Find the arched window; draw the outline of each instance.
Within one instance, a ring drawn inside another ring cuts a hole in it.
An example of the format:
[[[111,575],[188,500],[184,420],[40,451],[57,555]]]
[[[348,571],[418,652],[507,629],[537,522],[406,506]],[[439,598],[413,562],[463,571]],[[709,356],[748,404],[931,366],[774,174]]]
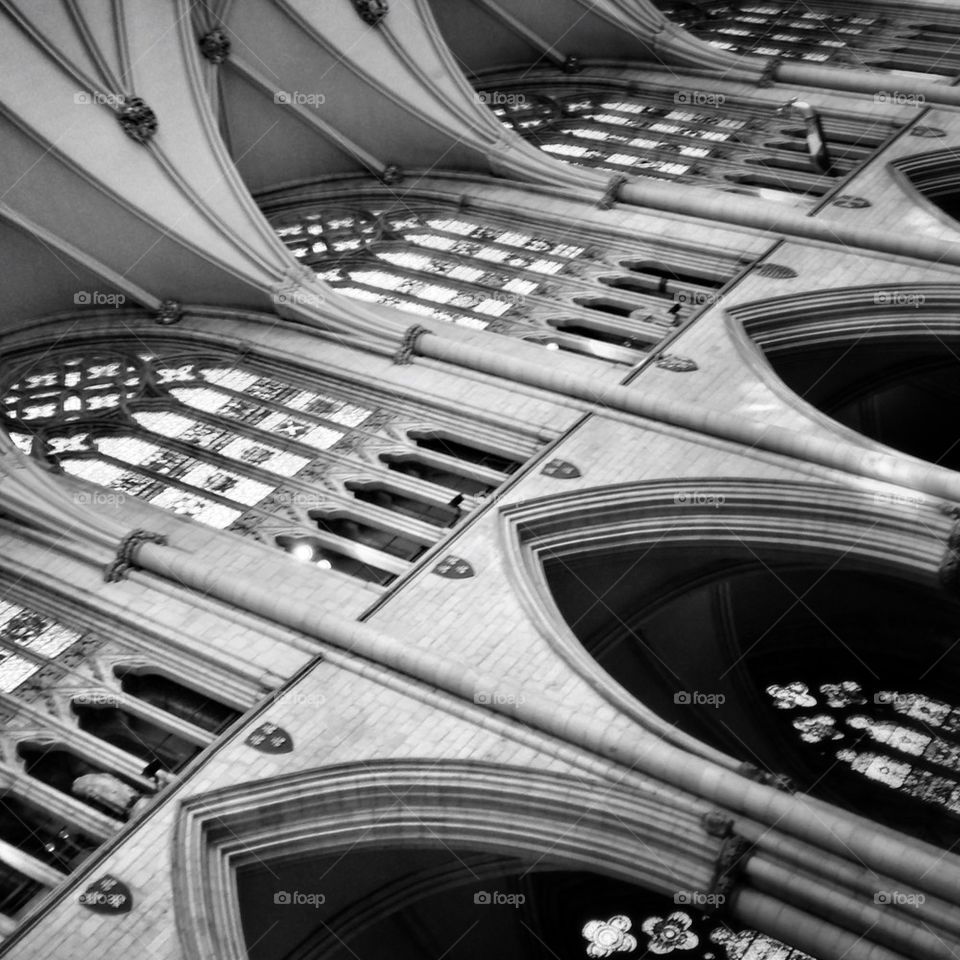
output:
[[[960,68],[956,39],[960,33],[960,16],[950,10],[926,10],[905,15],[905,11],[857,2],[807,0],[801,5],[785,0],[727,3],[699,3],[688,0],[656,0],[657,6],[676,23],[715,46],[732,52],[819,63],[830,62],[863,68],[867,67],[916,72],[953,77]]]
[[[5,600],[0,600],[0,692],[13,693],[47,665],[53,662],[81,640],[81,634],[37,612]]]
[[[295,922],[298,942],[310,945],[310,954],[340,960],[356,955],[377,960],[392,955],[382,946],[389,943],[403,955],[424,955],[424,943],[443,943],[451,960],[463,960],[489,954],[508,960],[585,957],[597,960],[668,955],[686,960],[815,960],[808,954],[733,921],[707,916],[704,910],[716,910],[717,897],[683,890],[672,899],[596,873],[557,869],[538,870],[536,865],[512,862],[462,848],[449,851],[403,850],[349,851],[296,864],[260,861],[237,874],[240,910],[251,960],[264,960],[281,955],[284,928]],[[299,911],[296,921],[279,922],[298,894],[286,893],[291,899],[273,900],[273,891],[311,890],[310,877],[326,877],[344,890],[364,889],[375,875],[380,881],[362,902],[336,912],[329,904],[330,897],[317,894],[301,901],[313,909]]]
[[[639,485],[631,508],[625,495],[614,508],[608,492],[599,511],[600,492],[586,494],[579,505],[569,500],[517,508],[510,519],[529,548],[532,576],[549,590],[559,615],[556,648],[612,700],[658,731],[726,762],[738,761],[749,776],[766,770],[786,775],[798,789],[947,849],[954,842],[960,817],[960,714],[956,693],[960,669],[960,600],[940,582],[945,520],[936,508],[808,485],[727,484],[707,481],[678,490],[674,483]],[[579,643],[567,645],[565,630]]]
[[[833,164],[830,175],[818,171],[808,154],[804,121],[778,113],[776,106],[711,91],[677,89],[644,84],[642,91],[635,86],[587,79],[562,80],[507,76],[487,79],[480,95],[502,122],[547,153],[568,163],[625,174],[678,182],[705,183],[732,190],[743,184],[744,191],[793,204],[810,204],[867,159],[897,129],[893,123],[822,113],[821,117]]]
[[[221,732],[240,715],[238,711],[209,696],[168,677],[151,671],[118,667],[114,671],[120,681],[123,692],[188,723],[214,734]]]
[[[278,233],[296,257],[344,295],[391,306],[408,313],[524,338],[548,346],[626,364],[634,364],[675,326],[700,308],[713,290],[730,280],[743,261],[729,254],[684,248],[667,240],[629,242],[542,220],[525,219],[519,211],[407,199],[385,194],[381,197],[364,196],[349,204],[342,199],[266,211]]]
[[[184,767],[202,748],[120,706],[107,704],[90,704],[74,702],[73,710],[77,717],[80,729],[140,759],[153,771],[162,770],[174,773]]]
[[[64,472],[107,488],[90,498],[136,497],[210,525],[252,535],[288,548],[297,537],[316,537],[339,569],[356,574],[363,565],[385,571],[387,583],[443,534],[443,530],[503,481],[534,448],[525,438],[501,448],[492,439],[470,437],[466,419],[445,414],[440,421],[420,402],[402,403],[367,386],[304,374],[286,379],[252,360],[172,345],[149,348],[139,342],[137,351],[95,344],[80,356],[74,351],[27,362],[2,399],[3,420],[14,442]],[[319,485],[317,480],[351,462],[358,478],[349,488],[343,480]],[[403,439],[385,429],[404,415],[437,427],[409,429]],[[443,525],[421,516],[419,526],[400,514],[418,502],[427,515],[443,516]],[[379,460],[373,465],[353,452],[367,443],[377,447]],[[363,490],[378,490],[392,502],[379,502]],[[442,421],[462,421],[465,435]],[[421,477],[414,477],[415,462],[423,465]],[[386,439],[394,449],[383,453]]]

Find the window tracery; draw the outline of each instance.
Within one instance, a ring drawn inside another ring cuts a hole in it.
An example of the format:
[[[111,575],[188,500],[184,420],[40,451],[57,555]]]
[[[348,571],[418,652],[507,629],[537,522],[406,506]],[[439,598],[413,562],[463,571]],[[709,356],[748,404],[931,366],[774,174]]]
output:
[[[774,707],[790,712],[790,725],[801,742],[822,752],[827,752],[861,776],[910,797],[960,816],[960,782],[955,775],[960,769],[960,710],[945,702],[917,693],[878,689],[870,695],[857,681],[846,680],[810,687],[802,681],[769,685],[766,691]]]
[[[333,381],[310,385],[284,381],[249,361],[239,364],[225,355],[198,356],[172,345],[163,349],[134,352],[93,349],[85,356],[59,355],[28,366],[2,397],[2,418],[14,442],[62,471],[110,490],[89,498],[131,496],[215,527],[249,534],[292,551],[306,537],[315,540],[315,562],[376,583],[387,584],[461,516],[514,471],[523,457],[514,450],[485,450],[447,430],[403,430],[391,426],[398,418],[376,392],[366,388],[353,390]],[[383,450],[375,464],[351,459],[358,445]],[[378,486],[378,497],[361,492]],[[383,457],[402,457],[392,464]]]
[[[700,91],[676,91],[647,86],[642,89],[582,80],[575,82],[506,79],[495,82],[515,93],[506,103],[487,101],[500,121],[546,152],[570,163],[619,173],[687,183],[703,182],[730,190],[741,190],[794,205],[810,205],[869,157],[896,128],[892,123],[823,114],[822,119],[834,164],[829,174],[819,171],[806,152],[804,124],[778,114],[776,106]]]
[[[707,915],[695,915],[683,910],[675,910],[665,915],[650,914],[635,927],[631,918],[625,915],[618,915],[602,920],[591,920],[582,928],[582,935],[587,942],[585,948],[586,956],[594,958],[615,958],[640,951],[642,955],[670,956],[680,960],[773,960],[816,960],[810,955],[754,930],[735,931],[725,924],[718,924]],[[717,952],[716,947],[722,947],[722,953]]]
[[[673,21],[714,46],[735,53],[750,54],[819,63],[843,63],[862,68],[883,68],[926,73],[938,76],[953,76],[960,67],[956,46],[956,36],[960,31],[960,17],[950,11],[929,11],[920,15],[854,2],[828,2],[809,0],[801,4],[787,0],[759,0],[755,2],[691,2],[687,0],[657,0],[657,6]]]
[[[176,695],[161,703],[149,696],[149,690],[132,689],[113,676],[109,665],[139,654],[118,639],[79,629],[36,607],[5,595],[0,601],[0,762],[7,784],[0,802],[0,839],[34,861],[34,870],[52,867],[69,874],[110,834],[102,815],[123,819],[146,806],[149,797],[201,749],[199,738],[186,739],[141,710],[146,704],[200,730],[207,731],[206,714],[223,721],[237,717],[239,712],[197,692],[189,703],[186,715]],[[0,848],[0,913],[8,915],[28,906],[46,887],[6,862]],[[144,764],[142,777],[115,767],[110,759],[94,762],[82,739],[87,736],[110,744]],[[72,804],[54,799],[49,792],[37,794],[37,781],[74,800]],[[167,692],[185,689],[175,681],[167,681]],[[90,820],[78,812],[77,804],[86,805]],[[127,799],[123,804],[109,801],[119,796]]]
[[[301,262],[311,267],[319,277],[345,295],[438,320],[509,335],[621,363],[635,363],[671,329],[709,300],[710,292],[732,277],[738,266],[736,257],[686,257],[663,242],[651,248],[648,264],[672,274],[669,281],[630,264],[637,262],[637,248],[611,242],[602,250],[591,236],[571,236],[571,231],[543,223],[519,222],[515,211],[503,216],[442,203],[400,203],[392,196],[348,206],[314,206],[272,217],[278,235]]]
[[[11,602],[0,599],[0,641],[3,645],[0,655],[0,692],[11,693],[41,669],[43,658],[53,661],[79,641],[82,635],[49,618]],[[37,656],[29,658],[13,651],[18,647]]]

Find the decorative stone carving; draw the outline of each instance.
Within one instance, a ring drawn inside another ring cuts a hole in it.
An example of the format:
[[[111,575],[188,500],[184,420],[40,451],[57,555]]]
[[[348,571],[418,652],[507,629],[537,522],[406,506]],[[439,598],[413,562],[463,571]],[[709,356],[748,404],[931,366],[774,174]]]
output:
[[[909,132],[909,136],[920,138],[942,138],[946,136],[946,131],[938,127],[923,125],[916,125]]]
[[[573,464],[567,461],[555,458],[549,461],[543,468],[542,474],[560,479],[572,479],[582,476],[581,471]]]
[[[384,185],[394,185],[402,181],[405,175],[403,169],[398,165],[392,164],[385,167],[380,173],[379,178]]]
[[[764,771],[753,764],[743,761],[738,768],[738,772],[749,779],[761,784],[773,787],[784,792],[795,793],[796,788],[789,776]]]
[[[387,0],[354,0],[355,7],[362,20],[366,23],[372,26],[377,26],[384,18],[388,12],[389,8]]]
[[[402,365],[409,364],[415,352],[418,341],[422,335],[430,332],[428,329],[418,324],[414,324],[406,330],[398,350],[393,359],[395,364]]]
[[[730,834],[722,841],[718,854],[715,866],[715,870],[709,893],[715,897],[718,903],[723,903],[732,891],[737,880],[745,865],[746,859],[753,849],[753,845],[743,837],[735,834]]]
[[[433,572],[438,575],[450,579],[466,579],[474,576],[475,572],[469,562],[459,557],[452,555],[448,555],[434,567]]]
[[[93,912],[111,914],[129,913],[132,908],[133,902],[132,894],[126,885],[110,874],[106,874],[86,888],[80,895],[77,902]]]
[[[104,578],[106,582],[116,582],[125,578],[128,572],[135,564],[136,554],[142,544],[148,542],[166,545],[168,541],[165,535],[153,533],[142,529],[138,529],[125,536],[118,546],[116,558],[105,571]]]
[[[272,754],[288,753],[293,751],[293,741],[289,733],[277,725],[266,721],[245,738],[245,743],[261,752]]]
[[[726,813],[720,810],[713,809],[708,811],[702,815],[701,822],[705,830],[709,835],[723,838],[730,835],[733,831],[734,823],[733,819]]]
[[[862,197],[844,194],[838,197],[833,201],[833,205],[844,208],[859,209],[870,207],[873,204],[868,200]]]
[[[131,809],[140,797],[138,791],[112,774],[105,772],[97,772],[76,777],[71,786],[72,793],[79,798],[93,800],[111,810],[116,816],[123,818],[128,815]]]
[[[690,358],[675,354],[661,354],[655,361],[655,365],[660,368],[668,370],[672,372],[691,372],[699,369],[698,364]]]
[[[773,86],[777,72],[783,61],[778,57],[773,57],[768,60],[761,75],[757,81],[757,85],[762,88]]]
[[[231,47],[231,42],[225,30],[221,28],[214,28],[199,38],[199,43],[202,55],[213,64],[220,64],[226,60],[229,55]]]
[[[622,174],[617,174],[611,178],[603,195],[597,205],[600,210],[608,210],[612,208],[619,198],[619,192],[623,185],[629,181],[629,176]]]
[[[182,305],[179,301],[171,299],[167,299],[162,301],[156,315],[155,322],[162,325],[171,325],[180,321],[182,317]]]
[[[118,120],[125,133],[132,139],[141,144],[147,143],[155,135],[158,125],[157,118],[153,110],[140,97],[132,97],[126,99],[120,106],[118,112]]]
[[[792,279],[797,277],[798,273],[790,267],[775,263],[766,263],[761,265],[756,269],[755,274],[764,278],[777,279]]]

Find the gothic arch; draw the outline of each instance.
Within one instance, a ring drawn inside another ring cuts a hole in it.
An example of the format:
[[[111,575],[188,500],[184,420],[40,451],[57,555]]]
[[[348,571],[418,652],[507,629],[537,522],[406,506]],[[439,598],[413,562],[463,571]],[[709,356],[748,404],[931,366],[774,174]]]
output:
[[[734,766],[730,751],[679,730],[602,667],[580,639],[554,594],[545,565],[575,559],[637,555],[665,544],[678,553],[678,569],[703,553],[731,551],[755,557],[825,568],[833,566],[870,576],[888,577],[930,592],[940,592],[951,520],[934,507],[895,493],[863,493],[825,485],[733,479],[694,478],[638,484],[620,484],[502,507],[501,536],[516,590],[536,627],[568,664],[617,708],[670,741],[721,764]],[[747,676],[736,674],[737,689],[755,710],[762,708],[763,696]]]
[[[960,288],[952,284],[912,283],[840,288],[762,300],[733,307],[727,312],[728,330],[744,359],[787,404],[806,407],[804,412],[834,433],[879,450],[891,447],[908,454],[955,468],[960,462],[948,424],[935,414],[948,402],[960,345]]]
[[[186,800],[181,807],[174,840],[173,892],[182,948],[187,960],[247,960],[237,905],[236,871],[245,863],[287,856],[389,848],[420,849],[460,845],[494,857],[520,859],[557,868],[584,869],[665,894],[681,889],[707,891],[721,842],[706,831],[698,812],[678,799],[669,807],[661,796],[566,775],[479,763],[379,761],[330,767],[232,787]]]

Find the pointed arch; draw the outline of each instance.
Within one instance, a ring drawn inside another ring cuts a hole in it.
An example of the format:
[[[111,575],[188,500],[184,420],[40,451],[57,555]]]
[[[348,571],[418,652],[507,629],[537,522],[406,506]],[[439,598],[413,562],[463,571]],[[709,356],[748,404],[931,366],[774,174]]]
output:
[[[731,307],[727,314],[729,332],[747,363],[790,406],[805,405],[805,413],[834,433],[842,433],[860,445],[893,447],[901,452],[957,469],[960,457],[950,419],[938,415],[951,402],[960,354],[960,287],[950,283],[904,283],[840,288],[761,300]]]
[[[247,960],[237,904],[236,870],[246,863],[287,856],[317,855],[347,851],[459,847],[489,855],[559,868],[588,870],[665,894],[680,888],[707,890],[721,841],[706,831],[697,812],[677,799],[668,804],[661,791],[647,793],[563,774],[481,763],[435,762],[413,760],[344,764],[227,788],[183,801],[174,837],[174,896],[182,949],[187,960]]]
[[[897,577],[936,590],[952,521],[932,504],[889,492],[865,493],[827,485],[736,479],[690,478],[639,484],[618,484],[552,497],[540,498],[500,508],[501,537],[516,591],[533,622],[559,655],[612,704],[670,741],[727,766],[735,765],[729,756],[667,723],[610,675],[585,648],[561,610],[546,575],[545,564],[576,557],[613,556],[669,544],[672,548],[702,551],[726,545],[762,554],[775,546],[778,553],[828,563],[841,559],[846,567]]]
[[[877,755],[860,749],[892,732],[907,745],[909,718],[856,716],[836,758],[852,767],[828,780],[822,772],[828,742],[815,757],[800,746],[812,717],[782,731],[773,719],[782,705],[767,695],[774,685],[804,678],[826,705],[836,684],[851,682],[870,696],[886,697],[893,689],[905,704],[929,703],[949,714],[953,679],[960,666],[951,649],[960,621],[960,607],[943,565],[952,554],[952,522],[941,509],[909,496],[802,483],[697,478],[608,487],[521,503],[501,510],[503,535],[518,591],[535,623],[557,652],[612,704],[664,738],[721,764],[785,770],[818,796],[858,810],[867,796],[877,819],[942,843],[953,816],[960,816],[960,798],[951,798],[950,756],[911,772],[901,765],[904,789],[865,768]],[[925,825],[910,827],[916,801],[937,812]],[[871,795],[867,780],[886,785]],[[941,740],[928,737],[932,758]]]

